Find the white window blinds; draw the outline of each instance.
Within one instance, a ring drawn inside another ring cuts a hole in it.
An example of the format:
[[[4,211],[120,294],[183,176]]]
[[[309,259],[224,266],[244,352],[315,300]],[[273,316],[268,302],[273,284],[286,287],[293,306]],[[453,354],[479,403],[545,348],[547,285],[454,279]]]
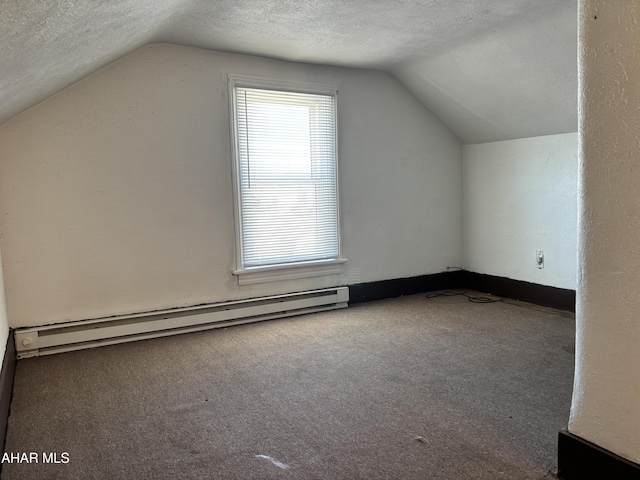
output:
[[[241,260],[243,268],[321,260],[336,259],[339,255],[336,159],[336,119],[334,95],[300,93],[235,86],[235,128],[237,139],[237,172],[239,192]]]

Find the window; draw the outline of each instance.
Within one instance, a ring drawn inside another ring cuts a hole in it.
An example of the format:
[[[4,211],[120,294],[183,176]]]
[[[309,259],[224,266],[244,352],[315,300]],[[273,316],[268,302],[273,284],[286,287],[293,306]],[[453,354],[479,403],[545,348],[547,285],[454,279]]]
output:
[[[234,138],[237,228],[238,269],[232,273],[240,276],[240,284],[287,278],[298,278],[339,272],[340,260],[336,147],[336,91],[332,88],[304,85],[285,84],[237,76],[230,76]]]

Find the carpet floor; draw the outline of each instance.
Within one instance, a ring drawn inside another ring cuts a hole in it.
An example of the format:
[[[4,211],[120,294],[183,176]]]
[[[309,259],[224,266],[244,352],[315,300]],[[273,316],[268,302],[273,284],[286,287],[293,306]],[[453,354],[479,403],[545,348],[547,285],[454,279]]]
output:
[[[39,462],[3,463],[1,479],[308,479],[542,479],[552,477],[556,467],[557,431],[567,426],[573,381],[575,324],[572,315],[510,303],[477,304],[460,297],[426,298],[424,294],[355,305],[347,309],[18,361],[5,449],[9,453],[35,453]],[[59,463],[43,463],[43,453],[50,462],[54,453]]]

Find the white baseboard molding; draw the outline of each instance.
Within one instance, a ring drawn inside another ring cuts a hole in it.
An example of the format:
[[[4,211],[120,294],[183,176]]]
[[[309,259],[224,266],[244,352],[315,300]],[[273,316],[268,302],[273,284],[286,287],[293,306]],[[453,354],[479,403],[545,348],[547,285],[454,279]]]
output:
[[[210,329],[347,307],[349,296],[348,286],[335,288],[258,298],[176,309],[113,317],[70,322],[39,327],[17,329],[14,333],[17,357],[19,359],[146,339]]]

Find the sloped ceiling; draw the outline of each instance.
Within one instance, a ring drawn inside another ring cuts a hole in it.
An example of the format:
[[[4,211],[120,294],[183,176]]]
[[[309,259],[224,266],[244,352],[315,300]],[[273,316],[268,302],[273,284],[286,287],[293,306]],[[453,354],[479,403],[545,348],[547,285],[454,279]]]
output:
[[[574,0],[217,0],[0,0],[0,123],[112,61],[150,42],[169,42],[231,52],[245,53],[297,61],[386,70],[392,73],[464,143],[477,143],[577,131],[577,6]]]

